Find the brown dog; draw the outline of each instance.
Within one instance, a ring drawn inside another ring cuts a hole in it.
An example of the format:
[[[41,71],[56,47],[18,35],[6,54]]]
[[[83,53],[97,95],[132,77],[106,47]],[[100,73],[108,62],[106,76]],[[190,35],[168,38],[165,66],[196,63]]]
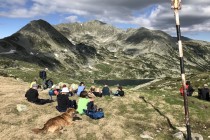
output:
[[[53,132],[61,130],[64,127],[62,126],[66,126],[72,124],[73,117],[74,117],[76,113],[75,109],[71,108],[69,109],[64,113],[63,114],[56,117],[52,118],[45,123],[43,128],[39,129],[33,129],[32,132],[33,130],[36,134],[42,132]]]

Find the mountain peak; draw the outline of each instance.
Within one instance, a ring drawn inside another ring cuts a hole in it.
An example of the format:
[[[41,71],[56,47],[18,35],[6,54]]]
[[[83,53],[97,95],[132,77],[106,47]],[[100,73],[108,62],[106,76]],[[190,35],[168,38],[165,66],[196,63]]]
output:
[[[48,22],[42,19],[37,19],[39,20],[33,20],[29,23],[32,24],[50,24]]]
[[[93,20],[86,23],[98,24],[101,25],[106,25],[106,23],[99,20]]]
[[[52,27],[49,23],[44,20],[40,19],[38,20],[34,20],[32,21],[21,29],[20,31],[28,30],[32,30],[35,29],[35,30],[39,29],[44,30],[51,29]]]

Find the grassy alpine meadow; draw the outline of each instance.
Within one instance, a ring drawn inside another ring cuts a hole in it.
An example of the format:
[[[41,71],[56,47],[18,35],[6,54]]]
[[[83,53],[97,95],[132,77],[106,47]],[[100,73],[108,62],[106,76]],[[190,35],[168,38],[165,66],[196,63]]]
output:
[[[108,139],[131,140],[136,140],[143,139],[141,135],[146,135],[158,140],[176,139],[172,135],[179,131],[178,127],[185,127],[185,119],[183,97],[179,94],[179,89],[181,85],[180,78],[165,78],[138,88],[131,86],[127,86],[123,87],[126,93],[125,97],[104,97],[95,99],[95,103],[98,107],[103,108],[105,115],[104,119],[94,120],[85,115],[77,115],[82,119],[74,121],[74,125],[66,126],[62,129],[60,133],[34,134],[31,130],[35,128],[42,128],[46,121],[60,114],[55,108],[57,104],[56,97],[53,97],[55,102],[40,106],[27,102],[24,96],[26,91],[29,87],[29,80],[38,75],[37,72],[40,68],[34,69],[24,69],[28,72],[21,73],[19,70],[10,68],[11,69],[6,69],[7,77],[0,77],[2,85],[0,88],[0,107],[1,111],[0,116],[0,140],[17,139],[25,140],[32,139],[54,139],[101,140]],[[188,102],[190,115],[191,131],[194,133],[200,133],[206,140],[210,134],[210,102],[197,99],[197,88],[202,86],[205,83],[209,84],[209,73],[203,73],[200,75],[190,75],[191,82],[195,90],[195,91],[192,97],[188,97]],[[48,90],[39,90],[39,94],[40,98],[49,99]],[[27,111],[18,112],[16,108],[17,104],[22,104],[27,106]],[[77,101],[78,101],[78,96],[68,97]],[[87,91],[92,84],[87,82]],[[116,87],[110,87],[113,92],[116,90]],[[49,71],[49,76],[56,74]],[[102,85],[94,85],[101,88],[102,88]],[[72,81],[62,81],[70,83]],[[59,77],[55,83],[60,80]],[[64,77],[61,73],[60,77]]]

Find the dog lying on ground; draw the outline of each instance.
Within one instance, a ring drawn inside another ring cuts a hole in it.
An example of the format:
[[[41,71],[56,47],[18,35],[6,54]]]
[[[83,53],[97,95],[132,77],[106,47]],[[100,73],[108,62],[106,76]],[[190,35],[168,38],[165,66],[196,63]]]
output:
[[[53,132],[61,130],[64,126],[71,125],[73,123],[73,119],[76,114],[76,110],[72,108],[69,109],[64,113],[60,115],[53,118],[52,118],[45,123],[43,128],[39,129],[32,129],[32,131],[36,133],[36,134],[42,132],[47,133],[45,132],[50,132],[54,133]]]

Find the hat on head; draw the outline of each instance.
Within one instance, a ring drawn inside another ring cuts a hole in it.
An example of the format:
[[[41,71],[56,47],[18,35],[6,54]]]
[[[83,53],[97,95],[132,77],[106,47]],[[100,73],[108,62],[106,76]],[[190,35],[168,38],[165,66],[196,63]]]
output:
[[[32,87],[38,87],[38,84],[33,84]]]
[[[206,84],[204,84],[204,87],[208,87],[208,85]]]
[[[70,90],[66,87],[62,88],[62,91],[60,92],[68,93],[69,91]]]
[[[55,88],[58,89],[60,89],[60,86],[57,85]]]
[[[50,88],[55,89],[56,87],[56,85],[54,85]]]

